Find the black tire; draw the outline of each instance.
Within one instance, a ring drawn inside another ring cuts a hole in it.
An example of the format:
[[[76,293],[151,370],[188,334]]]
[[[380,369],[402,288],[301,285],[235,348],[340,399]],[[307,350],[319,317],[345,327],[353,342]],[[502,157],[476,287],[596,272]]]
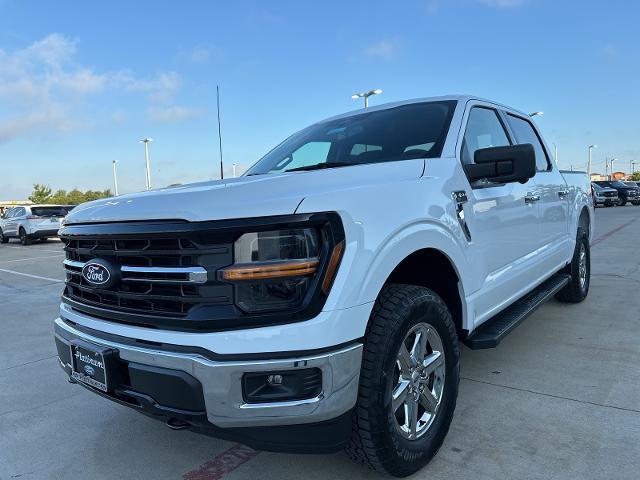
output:
[[[0,230],[0,242],[3,244],[5,244],[9,242],[9,237],[6,237],[3,233],[1,229]]]
[[[632,205],[636,206],[640,205],[640,201],[632,201],[632,203],[631,201]]]
[[[32,241],[26,233],[26,232],[23,228],[19,228],[19,238],[22,245],[25,246],[31,245]]]
[[[346,450],[351,459],[378,471],[398,477],[404,477],[416,472],[430,461],[441,446],[450,426],[457,399],[459,379],[459,348],[455,325],[447,306],[437,294],[427,288],[409,285],[391,284],[384,287],[375,304],[365,336],[365,340],[357,404],[354,411],[351,440]],[[410,440],[401,435],[397,425],[396,414],[392,413],[391,399],[398,353],[408,331],[423,322],[432,326],[441,340],[444,353],[444,366],[445,378],[441,393],[441,399],[431,424],[420,437]]]
[[[619,206],[625,206],[627,202],[627,198],[623,196],[620,196],[618,203]]]
[[[556,294],[556,297],[559,301],[567,303],[578,303],[584,300],[588,294],[590,283],[590,250],[588,237],[586,231],[580,226],[578,230],[576,246],[571,263],[562,272],[570,275],[570,282],[561,291]],[[585,257],[585,262],[586,274],[584,283],[581,282],[580,267],[581,247],[584,247]]]
[[[48,241],[48,238],[47,237],[43,237],[39,239],[41,243],[42,242],[43,243]]]

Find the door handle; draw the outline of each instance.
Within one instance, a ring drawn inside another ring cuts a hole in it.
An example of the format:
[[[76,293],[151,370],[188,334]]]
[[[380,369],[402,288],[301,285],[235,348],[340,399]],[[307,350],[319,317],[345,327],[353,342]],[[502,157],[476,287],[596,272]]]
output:
[[[525,199],[525,203],[532,203],[536,202],[540,200],[540,196],[538,195],[534,195],[529,193],[523,198]]]
[[[559,192],[558,190],[558,195],[562,198],[566,197],[569,193],[569,191],[567,190],[560,190]]]

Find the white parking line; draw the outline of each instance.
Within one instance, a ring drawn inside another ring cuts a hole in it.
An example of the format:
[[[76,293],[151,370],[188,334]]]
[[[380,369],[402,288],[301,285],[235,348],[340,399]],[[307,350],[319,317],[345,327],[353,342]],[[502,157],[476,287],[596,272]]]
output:
[[[57,279],[35,275],[19,272],[11,270],[5,269],[0,268],[0,272],[1,272],[23,276],[35,279],[43,280],[53,282],[60,283],[64,283],[64,280]]]
[[[8,260],[4,261],[0,261],[1,264],[10,263],[21,262],[33,260],[52,258],[56,258],[58,257],[65,256],[65,254],[63,253],[58,253],[57,255],[53,255],[36,257]]]

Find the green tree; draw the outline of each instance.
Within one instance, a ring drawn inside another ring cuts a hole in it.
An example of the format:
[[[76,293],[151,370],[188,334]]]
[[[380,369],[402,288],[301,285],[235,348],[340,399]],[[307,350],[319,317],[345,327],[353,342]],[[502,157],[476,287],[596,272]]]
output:
[[[66,190],[62,189],[58,189],[51,197],[50,196],[49,203],[53,204],[62,205],[67,204],[67,194]]]
[[[634,181],[640,181],[640,171],[638,172],[634,172],[631,176],[631,180]]]
[[[37,204],[47,203],[51,196],[52,191],[51,188],[43,184],[34,184],[32,193],[29,197],[29,200]]]

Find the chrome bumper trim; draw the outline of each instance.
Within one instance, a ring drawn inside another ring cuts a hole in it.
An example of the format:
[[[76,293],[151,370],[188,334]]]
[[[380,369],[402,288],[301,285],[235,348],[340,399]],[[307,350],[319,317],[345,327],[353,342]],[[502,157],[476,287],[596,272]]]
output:
[[[202,385],[208,421],[219,427],[238,427],[288,425],[320,422],[338,417],[353,408],[356,403],[363,345],[355,344],[328,353],[306,356],[298,356],[287,359],[243,361],[214,361],[197,354],[176,353],[125,345],[103,339],[81,332],[58,317],[54,325],[56,337],[65,344],[78,338],[104,346],[117,349],[122,360],[183,371],[198,379]],[[277,402],[258,404],[248,404],[243,401],[241,381],[243,373],[316,367],[322,371],[323,385],[322,392],[315,398],[297,401]]]

